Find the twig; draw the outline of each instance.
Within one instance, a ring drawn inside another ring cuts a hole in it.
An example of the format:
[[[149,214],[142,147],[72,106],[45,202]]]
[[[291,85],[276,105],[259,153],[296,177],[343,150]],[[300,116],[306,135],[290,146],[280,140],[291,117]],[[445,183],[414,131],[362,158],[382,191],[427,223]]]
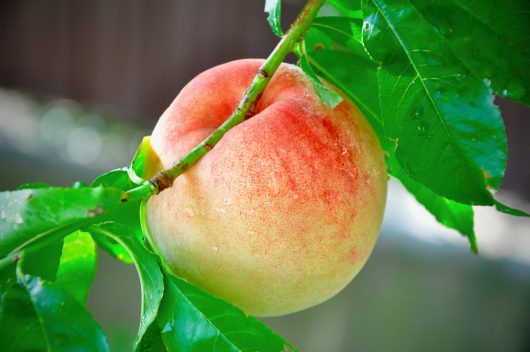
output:
[[[151,195],[156,194],[171,186],[175,178],[182,174],[199,160],[203,156],[214,147],[229,130],[249,118],[254,105],[276,71],[287,55],[304,36],[321,6],[325,0],[308,0],[287,32],[260,68],[246,92],[229,118],[217,129],[171,167],[160,172],[151,179],[143,184],[123,194],[122,200],[132,200],[143,199]]]

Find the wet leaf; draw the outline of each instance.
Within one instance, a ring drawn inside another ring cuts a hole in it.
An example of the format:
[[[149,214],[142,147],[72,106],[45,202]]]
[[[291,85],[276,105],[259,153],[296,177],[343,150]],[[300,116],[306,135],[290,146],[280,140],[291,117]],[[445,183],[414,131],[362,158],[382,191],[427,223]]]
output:
[[[492,88],[496,93],[509,99],[530,105],[530,88],[528,84],[530,80],[530,2],[517,0],[470,1],[458,0],[449,1],[439,0],[412,0],[413,5],[432,26],[446,38],[447,45],[451,47],[452,51],[465,66],[469,68],[473,76],[480,80],[490,79]]]
[[[88,224],[98,221],[100,217],[113,208],[119,205],[122,192],[116,188],[104,187],[99,186],[94,188],[85,187],[76,189],[70,188],[49,188],[27,189],[0,193],[0,258],[13,251],[25,248],[31,244],[35,244],[47,237],[55,237],[51,239],[58,239]]]
[[[157,256],[147,251],[145,247],[140,243],[134,229],[121,224],[109,222],[104,224],[96,225],[92,226],[89,231],[94,237],[107,237],[118,243],[129,252],[130,256],[133,260],[139,275],[140,282],[142,290],[142,308],[140,325],[136,343],[138,345],[148,328],[153,322],[157,315],[164,288],[162,274],[159,267]]]
[[[388,3],[382,0],[373,0],[365,3],[363,8],[365,19],[363,30],[363,41],[371,56],[380,62],[381,67],[378,71],[379,94],[381,101],[381,116],[384,123],[386,136],[394,142],[396,156],[408,176],[444,197],[466,204],[493,205],[493,198],[487,187],[497,188],[503,176],[506,160],[506,140],[503,123],[498,109],[493,103],[493,97],[487,83],[473,78],[448,47],[443,37],[405,0]]]
[[[19,278],[19,284],[12,285],[2,297],[0,313],[0,329],[3,349],[11,351],[43,350],[60,351],[109,351],[105,336],[100,328],[83,306],[65,291],[53,284],[31,275],[22,274]]]
[[[184,280],[167,273],[164,280],[165,284],[165,292],[157,322],[161,331],[163,340],[170,351],[269,351],[273,352],[283,351],[288,347],[294,348],[265,325],[253,317],[245,315],[241,310],[230,304],[209,294]]]

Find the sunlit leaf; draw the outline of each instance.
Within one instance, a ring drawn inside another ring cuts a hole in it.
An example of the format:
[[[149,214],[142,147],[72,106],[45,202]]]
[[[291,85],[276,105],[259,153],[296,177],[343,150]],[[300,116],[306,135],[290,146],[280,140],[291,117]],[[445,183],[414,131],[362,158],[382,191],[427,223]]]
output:
[[[138,182],[152,178],[157,172],[163,169],[163,167],[158,155],[154,150],[151,145],[150,140],[150,135],[143,138],[141,143],[138,148],[131,164],[130,168],[134,173],[136,177],[140,178]]]
[[[473,228],[473,211],[471,206],[458,203],[443,197],[431,191],[406,175],[395,158],[391,143],[385,141],[382,123],[379,114],[379,107],[377,73],[375,65],[365,56],[343,51],[321,49],[310,52],[309,58],[314,66],[321,70],[317,71],[327,80],[342,90],[365,114],[378,134],[383,146],[387,151],[387,163],[390,168],[390,173],[401,181],[404,185],[429,212],[441,223],[458,231],[469,239],[472,251],[476,251],[476,241]]]
[[[109,351],[106,339],[101,329],[86,310],[71,296],[65,291],[53,284],[26,274],[19,277],[20,284],[13,284],[2,297],[0,313],[0,325],[2,349],[8,351],[48,350],[53,351]]]
[[[86,306],[89,289],[95,276],[96,268],[96,246],[94,241],[88,233],[80,231],[76,232],[64,238],[64,243],[60,260],[59,268],[55,282],[59,286],[66,291],[83,306]]]
[[[111,187],[116,188],[122,190],[127,190],[136,186],[129,177],[128,168],[118,168],[105,173],[99,176],[92,182],[91,187],[100,187],[98,186],[107,187]]]
[[[407,175],[444,197],[466,204],[493,204],[493,198],[487,187],[497,188],[503,176],[506,160],[506,140],[503,123],[498,109],[493,103],[493,97],[487,83],[471,78],[468,70],[449,49],[444,38],[435,30],[407,0],[400,0],[387,3],[383,0],[372,0],[364,3],[365,22],[363,29],[363,41],[371,56],[380,62],[381,67],[378,71],[379,92],[381,101],[381,115],[385,128],[385,134],[394,141],[396,155]]]
[[[362,19],[363,17],[361,6],[361,0],[327,0],[326,2],[336,8],[342,15],[347,16],[353,18],[357,18]]]
[[[478,12],[491,14],[492,7],[484,3],[454,4],[433,0],[424,2],[414,1],[414,5],[406,0],[391,2],[366,0],[364,6],[363,44],[350,39],[344,25],[330,22],[328,26],[310,29],[306,40],[310,45],[306,47],[309,62],[316,73],[343,91],[367,116],[383,144],[390,138],[393,143],[386,147],[392,158],[396,155],[408,177],[446,198],[469,204],[479,203],[493,205],[494,201],[489,189],[498,187],[503,177],[506,159],[506,141],[503,124],[487,83],[478,77],[460,54],[473,55],[462,46],[460,51],[452,50],[449,29],[433,25],[435,19],[446,24],[455,20],[450,16],[441,16],[433,10],[443,6],[444,13],[449,13],[451,6],[474,8]],[[360,3],[347,0],[332,0],[332,4],[345,16],[355,17]],[[494,21],[501,23],[506,12],[513,11],[519,21],[524,12],[519,7],[524,5],[508,2],[502,10],[503,15]],[[475,40],[474,46],[479,46],[481,33],[471,31],[464,36],[463,31],[458,36],[464,42]],[[460,23],[460,28],[480,28],[475,24]],[[523,33],[517,33],[515,41],[525,42]],[[366,65],[359,65],[359,57],[366,59]],[[529,65],[519,65],[516,60],[517,69],[526,69]],[[504,53],[502,60],[509,60],[510,56]],[[520,211],[506,211],[518,215]],[[495,40],[487,45],[497,45]]]
[[[435,217],[438,222],[449,228],[456,230],[468,238],[471,251],[477,254],[478,250],[474,229],[474,214],[472,206],[456,202],[443,197],[435,193],[418,183],[408,177],[401,168],[398,162],[394,162],[391,166],[391,174],[402,182],[405,187],[416,199],[422,205]]]
[[[332,108],[339,104],[343,100],[340,94],[335,91],[324,84],[320,79],[314,72],[309,64],[305,55],[300,57],[299,62],[300,66],[305,74],[311,82],[316,92],[319,97],[324,103]]]
[[[310,28],[319,30],[325,33],[338,43],[341,43],[348,47],[352,40],[360,43],[362,40],[362,19],[348,17],[330,16],[326,16],[322,17],[316,17]]]
[[[165,277],[165,291],[157,321],[164,341],[169,350],[174,351],[255,351],[270,352],[284,351],[290,345],[266,326],[253,317],[247,316],[240,310],[234,306],[222,300],[212,296],[188,282],[167,273]]]
[[[144,334],[156,317],[164,289],[162,274],[159,267],[157,256],[147,251],[138,240],[135,230],[121,224],[113,223],[104,223],[106,224],[94,225],[89,229],[90,233],[97,237],[108,237],[117,242],[126,249],[133,260],[139,275],[142,292],[142,300],[141,319],[136,344],[139,344]]]
[[[376,77],[376,67],[370,61],[363,57],[347,52],[323,49],[308,53],[308,59],[319,75],[339,89],[362,111],[376,131],[380,139],[384,138],[383,127],[383,123],[380,117],[378,91],[378,87]]]
[[[67,231],[61,235],[66,235],[83,226],[97,221],[99,217],[120,204],[121,191],[115,188],[97,187],[93,188],[86,187],[78,189],[64,188],[49,188],[27,189],[0,193],[0,258],[14,250],[21,249],[48,236],[53,236],[55,231]]]
[[[124,191],[134,188],[137,185],[131,181],[129,168],[122,168],[113,170],[98,177],[93,181],[92,186],[93,187],[101,186],[117,188]],[[129,203],[121,205],[118,211],[112,211],[104,216],[103,220],[118,222],[135,227],[138,222],[139,202],[133,204]],[[128,251],[121,244],[106,236],[98,236],[95,239],[99,247],[106,251],[110,255],[116,259],[128,264],[132,264],[133,260]]]
[[[447,39],[446,43],[477,79],[490,79],[495,92],[510,99],[530,105],[530,88],[528,84],[530,80],[530,1],[506,0],[474,1],[454,0],[449,2],[444,0],[411,0],[414,5],[422,15],[426,19]]]

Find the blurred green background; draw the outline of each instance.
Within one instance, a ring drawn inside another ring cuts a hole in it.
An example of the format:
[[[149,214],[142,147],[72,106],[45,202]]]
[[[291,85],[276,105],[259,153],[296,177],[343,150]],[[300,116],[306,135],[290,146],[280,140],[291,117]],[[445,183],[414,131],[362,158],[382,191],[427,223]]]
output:
[[[10,189],[21,183],[37,181],[66,186],[77,180],[90,182],[98,173],[128,164],[142,136],[149,134],[158,117],[186,82],[208,67],[237,58],[266,56],[277,42],[266,24],[262,1],[235,0],[155,1],[123,0],[79,2],[57,1],[3,0],[0,4],[0,181],[0,190]],[[365,268],[345,290],[331,300],[311,309],[284,317],[263,319],[303,351],[327,352],[348,351],[530,351],[530,225],[528,220],[509,217],[484,208],[477,208],[476,229],[481,255],[470,255],[465,238],[440,226],[397,184],[391,181],[386,215],[380,241]],[[106,331],[114,351],[130,351],[139,318],[140,294],[138,280],[132,267],[116,262],[101,252],[98,272],[90,299],[90,309]],[[509,145],[508,170],[499,197],[509,204],[529,211],[530,191],[530,111],[522,106],[499,100],[507,130]],[[286,1],[284,5],[285,23],[290,22],[300,5],[299,1]]]

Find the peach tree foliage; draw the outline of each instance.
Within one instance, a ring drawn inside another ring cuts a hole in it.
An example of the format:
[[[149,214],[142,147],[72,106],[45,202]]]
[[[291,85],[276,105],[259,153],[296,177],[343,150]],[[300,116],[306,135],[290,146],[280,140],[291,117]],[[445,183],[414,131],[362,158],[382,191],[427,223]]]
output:
[[[322,4],[322,0],[310,0],[291,29],[285,35],[280,23],[281,0],[266,0],[265,7],[273,33],[283,38],[265,64],[266,73],[272,73],[290,50],[299,57],[299,64],[324,102],[334,107],[343,98],[323,84],[322,78],[334,85],[363,111],[377,133],[385,152],[389,175],[398,179],[439,222],[458,231],[469,239],[471,250],[477,252],[477,245],[473,228],[473,205],[494,206],[500,211],[521,216],[528,216],[495,200],[494,192],[501,184],[506,164],[506,137],[499,109],[492,101],[496,95],[530,106],[530,37],[530,2],[519,0],[479,2],[429,0],[329,0],[320,15],[313,19],[312,15]],[[226,126],[207,143],[198,146],[171,169],[148,182],[142,178],[151,162],[147,139],[142,143],[130,167],[111,171],[99,177],[89,185],[78,183],[68,189],[39,184],[22,185],[17,190],[0,193],[0,341],[7,350],[109,350],[104,333],[87,310],[86,301],[96,268],[96,247],[100,247],[122,262],[136,266],[142,289],[141,320],[134,348],[141,351],[184,350],[278,351],[294,347],[259,321],[171,273],[143,235],[144,207],[146,198],[162,189],[209,150],[228,130],[243,119],[271,77],[259,73]]]

